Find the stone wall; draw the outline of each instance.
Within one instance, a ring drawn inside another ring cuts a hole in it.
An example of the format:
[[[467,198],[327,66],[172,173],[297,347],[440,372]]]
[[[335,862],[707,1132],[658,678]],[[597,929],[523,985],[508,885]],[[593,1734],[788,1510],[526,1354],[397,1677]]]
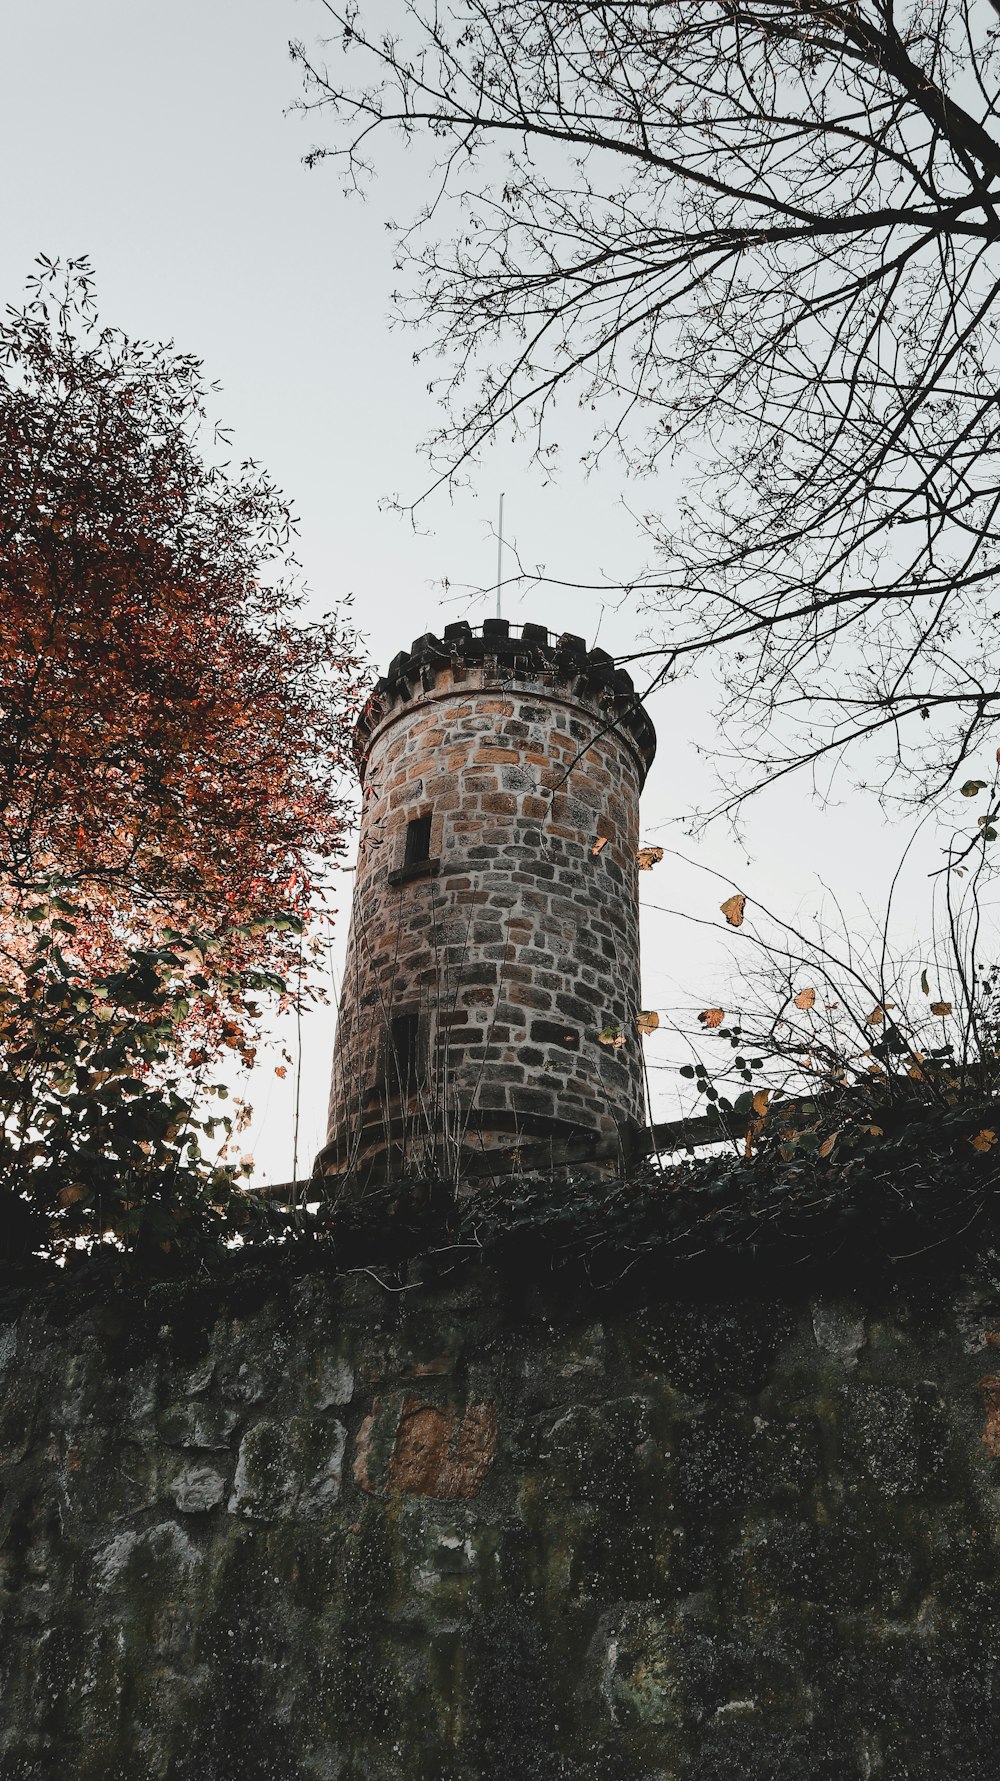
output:
[[[482,1271],[445,1286],[384,1290],[369,1273],[245,1284],[222,1302],[181,1289],[57,1318],[28,1312],[2,1330],[0,1432],[4,1492],[0,1616],[0,1774],[4,1781],[699,1781],[994,1781],[997,1763],[1000,1288],[989,1270],[958,1288],[860,1297],[763,1292],[734,1302],[678,1297],[631,1309],[517,1289]]]
[[[570,637],[558,646],[510,635],[473,637],[467,626],[451,626],[444,639],[422,638],[394,666],[362,722],[363,811],[350,934],[334,1060],[327,1169],[363,1173],[373,1160],[390,1173],[431,1152],[444,1173],[455,1173],[462,1153],[519,1147],[587,1132],[616,1164],[644,1123],[643,1069],[634,1021],[640,1003],[637,874],[639,794],[655,739],[626,675],[615,672],[611,658]],[[429,856],[407,865],[407,824],[421,817],[430,819]],[[408,1013],[419,1023],[414,1058],[403,1060],[392,1023]],[[606,1025],[621,1028],[620,1047],[599,1042]],[[400,1094],[400,1076],[412,1070],[408,1093]]]

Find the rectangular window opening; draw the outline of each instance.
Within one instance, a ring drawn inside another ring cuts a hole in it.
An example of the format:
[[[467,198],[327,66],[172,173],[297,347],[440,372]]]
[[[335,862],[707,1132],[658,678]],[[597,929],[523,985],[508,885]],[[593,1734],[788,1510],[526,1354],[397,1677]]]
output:
[[[429,860],[430,854],[432,817],[430,812],[410,820],[407,824],[403,864],[405,868]]]
[[[388,1072],[391,1081],[397,1084],[401,1094],[407,1094],[412,1090],[417,1075],[419,1024],[419,1014],[412,1010],[395,1015],[390,1022]]]

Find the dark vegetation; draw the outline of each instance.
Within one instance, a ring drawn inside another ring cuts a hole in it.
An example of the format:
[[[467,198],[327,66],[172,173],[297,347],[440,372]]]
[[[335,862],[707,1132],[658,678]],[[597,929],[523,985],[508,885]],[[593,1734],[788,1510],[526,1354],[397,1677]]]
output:
[[[51,1259],[8,1252],[3,1291],[10,1305],[39,1290],[71,1310],[110,1291],[135,1304],[166,1305],[174,1294],[254,1298],[315,1269],[338,1277],[363,1272],[395,1295],[485,1264],[505,1278],[516,1295],[546,1283],[573,1296],[611,1295],[639,1302],[664,1291],[804,1289],[846,1278],[855,1285],[919,1279],[940,1283],[1000,1243],[999,1148],[980,1142],[995,1101],[969,1101],[946,1112],[923,1103],[882,1117],[885,1126],[875,1136],[859,1108],[856,1131],[845,1134],[836,1154],[822,1155],[821,1109],[798,1108],[796,1131],[783,1123],[750,1159],[733,1146],[662,1169],[646,1162],[614,1182],[554,1174],[494,1181],[469,1199],[456,1200],[452,1182],[411,1181],[337,1203],[310,1199],[319,1186],[299,1183],[304,1206],[256,1201],[243,1245],[181,1240],[171,1249],[75,1249],[58,1268]]]

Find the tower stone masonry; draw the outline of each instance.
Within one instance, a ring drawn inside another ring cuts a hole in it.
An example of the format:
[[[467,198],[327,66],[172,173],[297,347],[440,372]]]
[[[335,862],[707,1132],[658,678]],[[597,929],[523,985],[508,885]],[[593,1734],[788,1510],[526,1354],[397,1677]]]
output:
[[[459,1178],[491,1170],[576,1162],[614,1169],[627,1160],[645,1123],[644,1074],[636,1021],[639,1005],[637,863],[639,795],[655,749],[655,734],[628,675],[578,637],[496,619],[475,629],[463,621],[422,637],[393,660],[358,721],[357,755],[363,790],[359,853],[333,1068],[328,1142],[318,1164],[326,1173],[363,1184],[431,1172]]]

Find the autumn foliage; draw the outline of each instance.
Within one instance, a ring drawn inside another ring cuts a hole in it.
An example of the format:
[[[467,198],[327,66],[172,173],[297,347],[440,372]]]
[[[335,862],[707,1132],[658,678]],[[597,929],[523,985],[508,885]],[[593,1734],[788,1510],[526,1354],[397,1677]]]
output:
[[[198,361],[167,346],[135,341],[97,322],[88,264],[40,262],[26,305],[0,323],[0,1252],[12,1259],[39,1248],[66,1257],[107,1236],[128,1255],[211,1254],[256,1216],[241,1190],[249,1162],[217,1147],[240,1129],[211,1098],[227,1096],[212,1069],[229,1056],[250,1065],[265,1002],[308,996],[308,948],[324,905],[327,870],[345,846],[352,793],[345,769],[361,682],[355,638],[345,611],[304,623],[290,509],[256,464],[228,462],[225,437],[206,428],[207,387]]]
[[[263,918],[280,908],[304,914],[315,879],[344,846],[346,807],[343,778],[358,672],[354,636],[343,614],[302,624],[289,508],[266,474],[253,463],[229,464],[218,434],[204,451],[207,391],[200,363],[168,346],[133,341],[96,321],[89,268],[77,261],[65,277],[43,262],[27,305],[0,325],[0,877],[14,902],[54,876],[73,880],[108,933],[120,920],[197,919],[212,927]]]

